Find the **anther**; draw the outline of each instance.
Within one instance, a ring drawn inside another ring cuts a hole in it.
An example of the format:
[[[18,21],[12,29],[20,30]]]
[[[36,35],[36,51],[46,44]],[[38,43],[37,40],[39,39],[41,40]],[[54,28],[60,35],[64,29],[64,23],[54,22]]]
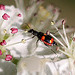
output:
[[[63,26],[64,25],[66,21],[63,19],[62,22]]]
[[[26,31],[28,30],[24,31],[26,33],[29,31]]]
[[[51,21],[51,25],[54,25],[54,21]]]
[[[4,39],[1,43],[0,41],[0,45],[2,46],[6,45],[6,41]]]
[[[13,57],[10,55],[6,55],[6,56],[5,60],[8,61],[12,60]]]
[[[4,20],[9,20],[7,19],[11,17],[9,15],[5,13],[2,17]]]
[[[0,5],[0,10],[5,10],[5,5],[1,4]]]
[[[21,14],[16,15],[20,17],[21,17]]]
[[[22,39],[21,42],[21,43],[25,43],[26,40]]]
[[[0,55],[2,55],[2,51],[0,49]]]
[[[13,31],[10,33],[14,34],[18,32],[18,29],[16,28],[12,28],[9,30]]]
[[[6,33],[7,33],[7,30],[5,28],[3,32]]]

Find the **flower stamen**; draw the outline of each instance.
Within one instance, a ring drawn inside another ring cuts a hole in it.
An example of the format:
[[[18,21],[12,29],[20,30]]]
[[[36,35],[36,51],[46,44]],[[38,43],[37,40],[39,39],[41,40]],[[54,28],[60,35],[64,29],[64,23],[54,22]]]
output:
[[[21,43],[25,43],[26,41],[27,40],[23,39],[19,42],[14,43],[4,46],[6,47],[14,45]]]
[[[67,47],[58,39],[51,33],[49,34],[55,39],[65,48]]]
[[[14,43],[4,46],[6,47],[14,45],[21,43],[21,41],[19,42]]]
[[[64,22],[63,24],[63,30],[65,38],[66,41],[65,41],[67,44],[68,48],[70,48],[69,42],[67,37],[64,25]]]
[[[56,29],[63,40],[68,47],[66,40],[65,42],[65,39],[61,33],[60,33],[59,29],[55,26],[53,21],[52,20],[52,25],[54,25],[55,29]],[[63,22],[62,24],[64,24]]]
[[[70,54],[59,49],[60,52],[70,57],[72,57],[72,55],[70,55]]]

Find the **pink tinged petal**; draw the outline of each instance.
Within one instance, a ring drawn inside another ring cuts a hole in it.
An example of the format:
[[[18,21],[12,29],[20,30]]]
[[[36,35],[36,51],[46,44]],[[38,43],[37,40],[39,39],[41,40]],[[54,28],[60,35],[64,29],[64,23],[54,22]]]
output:
[[[6,41],[4,39],[1,43],[0,41],[0,45],[4,46],[5,44],[6,46]]]
[[[20,17],[21,17],[21,14],[16,15]]]
[[[7,19],[11,17],[9,15],[5,13],[2,17],[4,20],[9,20]]]
[[[0,49],[0,55],[2,55],[2,51]]]
[[[5,60],[8,61],[12,60],[12,56],[10,55],[6,55],[6,56]]]
[[[16,28],[12,28],[9,30],[13,31],[11,33],[13,34],[18,32],[18,29]]]
[[[0,5],[0,10],[5,10],[5,5],[1,4]]]

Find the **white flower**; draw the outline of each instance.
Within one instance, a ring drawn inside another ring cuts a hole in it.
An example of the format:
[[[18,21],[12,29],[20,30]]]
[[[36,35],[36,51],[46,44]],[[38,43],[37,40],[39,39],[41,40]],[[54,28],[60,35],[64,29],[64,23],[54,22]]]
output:
[[[46,61],[47,62],[51,60],[47,59],[42,58],[44,59],[40,58],[39,58],[35,56],[31,56],[31,57],[22,58],[18,64],[17,69],[17,75],[28,75],[32,74],[33,75],[33,74],[38,75],[36,74],[42,75],[46,75],[45,70]]]
[[[30,7],[29,5],[28,8],[24,6],[24,4],[23,0],[15,0],[17,6],[21,11],[24,17],[23,20],[25,22],[22,22],[26,24],[23,25],[23,29],[26,29],[24,30],[31,28],[37,31],[46,32],[48,30],[50,30],[52,32],[53,31],[54,32],[58,31],[58,28],[56,31],[54,28],[59,27],[62,25],[62,19],[58,20],[57,20],[60,13],[59,11],[60,9],[55,7],[52,5],[50,5],[45,8],[42,6],[41,5],[42,1],[41,0],[37,1],[39,0],[33,0],[30,2],[29,3]],[[27,50],[29,54],[31,54],[35,51],[34,50],[39,53],[41,54],[39,55],[48,55],[52,54],[51,49],[51,47],[48,48],[46,47],[48,46],[43,45],[43,44],[40,40],[38,43],[38,47],[36,47],[36,41],[34,41],[38,39],[36,38],[34,38],[29,40],[25,43],[24,47],[25,45],[25,53],[28,53],[26,52]],[[72,29],[67,29],[67,33],[70,32],[74,31],[73,27]],[[55,24],[56,27],[52,26],[52,24]],[[27,54],[25,54],[24,56],[22,53],[23,57]],[[54,48],[56,47],[53,47],[52,48],[55,50]],[[63,32],[61,31],[59,30],[60,32]]]
[[[56,32],[57,30],[59,34],[62,38],[65,43],[65,44],[63,43],[52,34],[50,33],[51,36],[55,38],[62,47],[62,48],[64,51],[63,51],[59,49],[59,51],[67,55],[68,56],[69,56],[67,52],[66,51],[69,50],[70,52],[69,48],[70,48],[68,40],[66,36],[66,33],[74,31],[73,27],[72,29],[67,28],[69,29],[65,29],[67,30],[67,32],[65,32],[64,24],[63,26],[63,30],[61,32],[57,27],[60,27],[62,24],[62,19],[58,21],[57,19],[59,15],[59,13],[58,8],[56,8],[52,6],[47,7],[47,9],[46,9],[42,6],[39,7],[38,8],[39,4],[38,3],[38,7],[37,5],[37,4],[36,1],[37,0],[33,0],[31,5],[30,5],[31,7],[24,9],[24,6],[20,6],[23,5],[23,1],[21,0],[22,1],[18,0],[15,0],[17,5],[22,12],[24,17],[24,20],[23,18],[25,25],[23,26],[25,30],[27,27],[28,25],[28,29],[31,28],[32,28],[39,31],[43,32],[48,30],[53,31],[55,31],[54,27],[55,28],[56,28]],[[34,59],[34,57],[27,57],[29,58],[24,58],[19,62],[18,67],[18,75],[27,74],[25,75],[29,74],[27,75],[32,74],[36,74],[36,72],[42,73],[39,71],[39,69],[40,71],[41,65],[39,68],[40,62],[39,64],[41,58],[38,58]],[[65,70],[66,71],[65,75],[69,74],[74,69],[70,69],[69,67],[69,70],[65,69],[71,65],[72,67],[73,65],[72,66],[73,60],[72,63],[70,62],[72,64],[69,64],[68,59],[65,59],[60,61],[54,62],[55,61],[49,62],[47,63],[47,67],[46,72],[43,71],[44,74],[41,75],[44,75],[46,73],[48,75],[52,74],[53,75],[63,75],[63,71]],[[50,58],[51,56],[50,54],[51,53],[52,54],[53,56],[52,58],[54,58],[54,55],[53,55],[50,50],[51,49],[50,47],[48,52],[46,53],[45,52],[41,52],[43,49],[44,51],[48,50],[47,47],[42,44],[39,42],[38,47],[36,50],[37,51],[42,55],[46,55],[47,54],[49,56],[46,58]],[[30,54],[34,52],[32,51],[35,50],[35,46],[36,48],[34,41],[36,38],[34,38],[29,45],[30,46],[26,49],[28,50],[28,49],[30,50]],[[63,64],[67,66],[63,66],[64,65],[60,63],[64,63],[65,61],[65,64]],[[37,64],[36,60],[38,60],[39,61]],[[26,27],[26,23],[28,23],[28,24]],[[62,32],[64,35],[64,36],[61,34]],[[70,61],[73,59],[69,59]],[[60,67],[58,66],[59,64],[60,66]],[[43,69],[41,69],[41,70],[45,70]],[[35,10],[36,12],[33,11]],[[60,53],[59,55],[61,56]],[[34,62],[33,64],[31,63]],[[36,9],[36,5],[37,7]],[[54,10],[54,14],[53,12]],[[25,46],[27,46],[26,44]],[[49,53],[49,51],[50,51],[50,53]],[[57,69],[56,67],[57,65]],[[36,68],[37,66],[37,70]],[[45,48],[46,47],[46,50]]]
[[[30,29],[30,28],[35,30],[38,31],[45,32],[46,34],[46,31],[50,30],[52,32],[57,32],[57,30],[55,30],[53,26],[50,24],[53,24],[53,20],[55,22],[55,26],[60,27],[60,26],[62,23],[62,19],[58,20],[57,20],[60,13],[60,11],[59,13],[60,9],[53,6],[54,5],[49,5],[45,8],[42,6],[41,5],[42,1],[41,0],[37,1],[39,0],[33,0],[30,2],[29,3],[30,6],[28,8],[24,6],[24,4],[23,0],[15,0],[17,6],[21,11],[24,17],[23,19],[23,23],[22,27],[24,30],[29,29]],[[29,43],[28,47],[24,49],[28,49],[26,50],[29,51],[29,54],[33,53],[34,49],[36,51],[41,50],[39,51],[45,50],[46,51],[47,49],[47,53],[49,49],[49,52],[51,48],[48,49],[44,44],[43,46],[43,43],[39,41],[38,43],[38,47],[36,50],[36,41],[34,41],[38,38],[32,38],[34,39],[30,41],[29,39]],[[69,29],[67,29],[67,34],[69,32],[71,32],[75,30],[73,28],[69,30],[71,30],[72,31],[68,31]],[[26,43],[24,44],[28,44],[28,42]],[[28,45],[24,45],[26,46]]]
[[[7,58],[10,57],[11,59],[11,56],[6,56],[8,55],[12,55],[14,57],[19,57],[25,55],[23,52],[25,51],[25,46],[24,45],[25,39],[24,41],[25,36],[23,36],[23,33],[26,33],[24,31],[20,29],[20,27],[23,22],[23,16],[21,12],[18,8],[16,8],[13,6],[5,6],[1,4],[0,7],[0,58],[5,58],[7,60],[11,60]]]
[[[59,13],[59,9],[54,7],[53,5],[49,5],[49,6],[45,8],[42,6],[41,7],[42,0],[32,0],[32,2],[29,2],[29,6],[30,5],[28,8],[23,6],[25,5],[22,3],[24,3],[23,0],[15,0],[17,6],[21,11],[24,17],[23,20],[25,22],[22,22],[26,24],[22,25],[22,28],[25,30],[30,28],[34,29],[38,31],[45,32],[49,29],[54,29],[51,27],[52,25],[49,26],[49,25],[53,19],[53,21],[56,21],[58,17],[60,12]],[[46,49],[49,50],[50,48],[49,49],[44,45],[43,46],[43,42],[42,44],[40,40],[38,43],[38,48],[36,46],[36,41],[34,41],[38,39],[37,38],[33,38],[30,42],[30,39],[28,43],[28,40],[25,44],[25,47],[28,47],[24,49],[27,51],[29,51],[29,54],[31,54],[35,51],[34,50],[36,51],[41,50],[39,51],[46,50]],[[59,25],[61,22],[60,22],[61,20],[55,23],[58,24],[58,27]],[[37,48],[37,50],[35,49]],[[29,45],[26,45],[27,44]]]

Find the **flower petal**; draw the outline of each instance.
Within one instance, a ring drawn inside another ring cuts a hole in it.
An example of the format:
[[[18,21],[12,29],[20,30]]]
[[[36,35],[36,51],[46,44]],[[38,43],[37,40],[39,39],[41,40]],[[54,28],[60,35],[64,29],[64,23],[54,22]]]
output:
[[[70,60],[66,59],[56,62],[49,62],[47,63],[47,67],[46,68],[50,69],[49,73],[50,71],[52,75],[59,75],[57,74],[62,75],[70,75],[71,73],[71,71],[69,61]],[[47,74],[49,74],[48,72]],[[73,73],[72,75],[74,75]],[[64,64],[63,65],[63,63],[64,63]]]
[[[20,75],[24,73],[26,73],[28,72],[29,75],[29,73],[33,74],[35,73],[36,75],[38,73],[40,75],[45,75],[44,66],[46,62],[46,60],[44,59],[39,58],[35,56],[30,56],[32,57],[22,58],[18,64],[17,71],[18,69],[18,75]],[[28,74],[26,74],[26,75],[27,75]]]
[[[20,27],[20,26],[23,22],[23,17],[21,11],[17,8],[16,8],[13,6],[6,6],[6,10],[5,11],[1,11],[2,15],[1,16],[5,13],[9,15],[11,17],[9,19],[4,21],[3,19],[2,24],[1,28],[4,29],[10,29],[11,25],[16,27]],[[21,14],[21,17],[16,16],[19,14]],[[1,17],[0,16],[0,18],[1,18]]]
[[[28,53],[29,50],[33,50],[32,49],[28,49],[29,45],[29,44],[32,40],[32,38],[28,40],[25,41],[27,42],[23,43],[21,41],[22,39],[26,39],[31,38],[27,36],[26,36],[19,32],[17,33],[8,41],[7,45],[6,45],[8,50],[10,50],[12,56],[13,55],[15,57],[21,57],[19,56],[25,57]],[[16,43],[16,44],[15,45],[15,43]],[[12,44],[14,45],[11,45]],[[33,48],[34,48],[34,47],[33,46]]]
[[[0,75],[12,75],[10,74],[15,75],[16,75],[17,71],[16,70],[16,66],[11,62],[6,61],[2,59],[0,59]]]

